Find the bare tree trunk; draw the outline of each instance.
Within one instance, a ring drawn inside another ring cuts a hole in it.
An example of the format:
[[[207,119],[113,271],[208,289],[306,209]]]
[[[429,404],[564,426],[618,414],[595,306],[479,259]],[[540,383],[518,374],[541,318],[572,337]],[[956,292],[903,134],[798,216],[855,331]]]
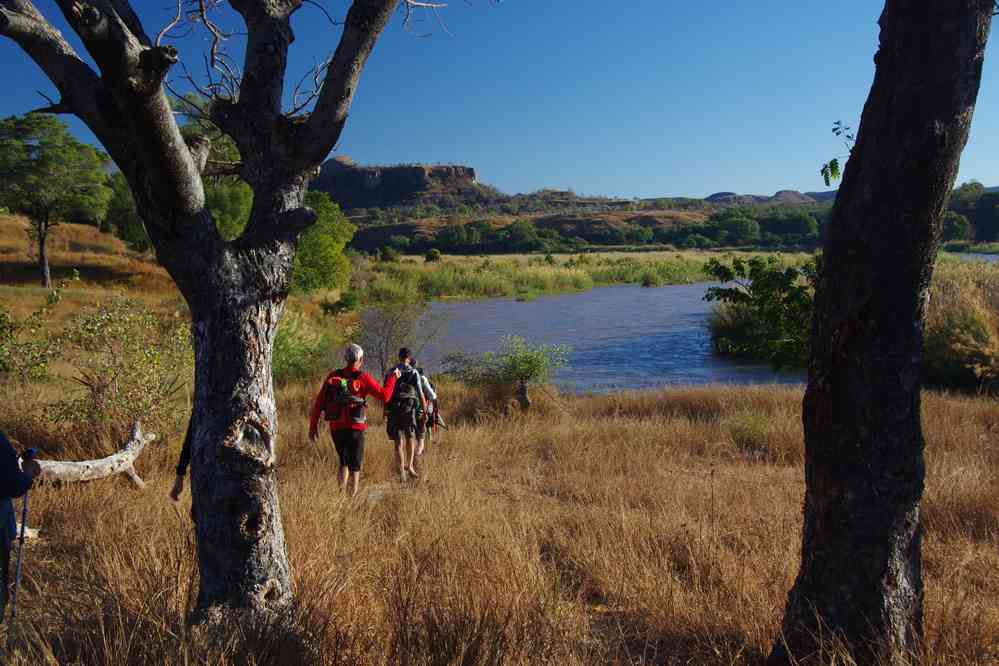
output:
[[[803,405],[806,486],[801,568],[787,604],[782,633],[770,656],[770,664],[829,663],[834,659],[825,650],[836,643],[860,664],[902,663],[920,650],[923,593],[919,512],[924,480],[923,437],[920,424],[920,364],[927,293],[941,233],[941,216],[954,182],[976,102],[993,0],[888,0],[881,17],[881,46],[876,58],[877,72],[827,232],[816,296],[809,381]]]
[[[37,231],[37,238],[39,254],[38,259],[41,276],[41,286],[47,289],[51,288],[51,277],[46,245],[48,233],[48,224],[43,222],[38,224]]]
[[[247,233],[239,240],[209,254],[209,280],[202,275],[192,280],[188,269],[191,256],[169,256],[168,270],[174,271],[191,308],[195,356],[195,389],[191,426],[191,492],[199,556],[200,586],[194,620],[215,621],[231,610],[266,614],[284,608],[291,599],[290,577],[274,469],[278,424],[272,377],[272,348],[292,276],[297,226],[286,222],[285,238],[270,235],[265,242],[254,237],[254,229],[302,206],[306,180],[294,177],[292,183],[257,188]]]
[[[516,385],[516,397],[520,406],[523,411],[528,411],[531,406],[531,402],[529,394],[529,385],[527,381],[518,381]]]
[[[277,493],[277,482],[274,467],[278,421],[271,377],[271,358],[274,338],[283,304],[252,299],[244,304],[226,304],[207,311],[195,309],[193,326],[196,354],[196,384],[191,426],[192,448],[192,515],[195,521],[199,558],[200,584],[195,619],[215,620],[214,610],[276,611],[291,599],[289,569]]]

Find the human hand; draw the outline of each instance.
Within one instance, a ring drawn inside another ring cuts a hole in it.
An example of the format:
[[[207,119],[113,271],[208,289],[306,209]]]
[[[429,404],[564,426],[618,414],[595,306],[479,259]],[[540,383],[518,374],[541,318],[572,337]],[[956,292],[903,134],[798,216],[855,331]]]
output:
[[[175,502],[178,502],[184,489],[185,481],[185,477],[177,474],[172,488],[169,493],[170,499]]]
[[[395,368],[392,373],[397,379],[401,377],[401,370],[397,368]]]
[[[22,471],[33,479],[37,478],[41,473],[41,467],[38,461],[32,458],[22,460],[22,466],[21,464]]]
[[[318,434],[317,430],[310,430],[308,435],[310,442],[315,443],[317,443],[316,442],[318,438]]]

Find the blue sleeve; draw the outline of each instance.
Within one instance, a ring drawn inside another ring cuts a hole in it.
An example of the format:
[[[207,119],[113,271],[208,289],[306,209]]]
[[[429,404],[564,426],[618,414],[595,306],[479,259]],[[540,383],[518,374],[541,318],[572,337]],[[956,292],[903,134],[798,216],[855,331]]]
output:
[[[18,461],[18,456],[9,440],[4,433],[0,432],[0,497],[5,498],[19,497],[25,494],[32,485],[32,478],[21,471]]]

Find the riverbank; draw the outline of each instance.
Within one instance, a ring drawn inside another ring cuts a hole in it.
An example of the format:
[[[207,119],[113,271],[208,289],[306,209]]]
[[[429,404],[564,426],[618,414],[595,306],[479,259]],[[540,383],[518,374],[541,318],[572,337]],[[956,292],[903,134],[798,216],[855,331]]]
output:
[[[952,255],[942,254],[936,264],[931,284],[924,333],[923,372],[927,385],[941,388],[991,392],[999,389],[999,263],[964,260]],[[771,350],[766,332],[773,328],[763,319],[764,311],[751,305],[723,303],[717,306],[708,321],[713,346],[723,356],[758,362],[769,362]],[[810,333],[810,314],[796,322],[796,327],[784,329],[784,336],[797,342],[806,359]],[[810,300],[806,306],[806,315],[811,311]]]
[[[27,545],[25,579],[19,600],[20,652],[9,664],[100,663],[109,665],[211,663],[387,665],[391,663],[650,664],[654,663],[757,664],[771,646],[798,563],[803,482],[800,389],[708,387],[590,397],[536,397],[536,411],[526,417],[477,392],[442,386],[442,403],[453,427],[429,451],[420,482],[403,488],[394,479],[392,454],[377,409],[369,436],[361,497],[349,502],[334,492],[332,449],[308,443],[306,418],[317,380],[279,388],[278,472],[282,513],[297,601],[285,622],[262,632],[246,627],[231,637],[208,636],[183,624],[198,582],[187,496],[176,510],[166,498],[180,435],[149,448],[137,464],[148,485],[142,492],[112,481],[32,491],[32,521],[44,537]],[[999,452],[995,401],[929,393],[924,402],[928,481],[923,506],[926,639],[922,664],[943,666],[994,664],[999,657],[999,532]]]
[[[443,256],[439,261],[429,262],[420,257],[405,257],[395,261],[380,261],[364,258],[355,259],[352,289],[368,302],[421,299],[428,300],[463,300],[483,298],[513,298],[529,300],[539,296],[584,291],[599,286],[630,284],[652,287],[699,282],[709,279],[703,268],[709,259],[730,256],[753,257],[762,253],[693,251],[665,251],[640,253],[613,252],[585,254],[464,256]],[[804,261],[808,254],[784,255],[789,262]]]

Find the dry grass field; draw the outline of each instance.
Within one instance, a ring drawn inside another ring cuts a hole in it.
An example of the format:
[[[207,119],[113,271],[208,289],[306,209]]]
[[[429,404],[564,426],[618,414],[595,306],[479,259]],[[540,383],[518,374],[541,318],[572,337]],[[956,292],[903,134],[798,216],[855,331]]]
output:
[[[803,487],[800,389],[708,387],[590,397],[560,397],[541,392],[531,415],[521,415],[491,396],[444,384],[443,409],[454,426],[427,453],[420,482],[402,487],[394,478],[392,452],[375,409],[360,497],[346,500],[335,490],[335,457],[327,441],[317,448],[307,441],[307,412],[316,386],[292,383],[278,389],[280,424],[278,466],[283,514],[297,604],[275,625],[234,627],[210,632],[184,625],[198,585],[194,541],[186,500],[176,507],[166,498],[186,418],[185,392],[161,424],[169,431],[145,451],[137,466],[149,485],[141,493],[123,479],[32,490],[30,524],[41,529],[42,539],[28,543],[20,607],[21,621],[3,664],[120,664],[370,664],[758,664],[776,635],[786,594],[797,571]],[[924,519],[924,570],[927,582],[925,647],[911,661],[936,666],[998,664],[999,656],[999,410],[993,398],[926,393],[924,405],[928,466]],[[89,227],[58,227],[52,249],[56,276],[78,269],[83,281],[66,290],[49,323],[56,328],[83,309],[123,291],[163,314],[181,316],[177,294],[163,270]],[[72,368],[59,362],[50,369],[59,379],[24,387],[1,383],[0,425],[47,457],[84,458],[106,453],[108,444],[89,441],[86,432],[46,419],[41,407],[66,393]],[[977,327],[994,330],[996,273],[982,266],[951,264],[938,271],[930,328],[948,326],[947,312],[972,311]],[[43,303],[21,220],[0,217],[0,303],[22,317]],[[294,299],[291,310],[321,318],[318,297]],[[475,271],[482,258],[447,258]],[[537,257],[507,257],[493,262],[537,263]],[[990,337],[980,345],[983,364],[991,357]],[[685,266],[704,259],[681,253]],[[7,645],[7,626],[0,628],[0,645]]]
[[[797,568],[802,493],[800,389],[708,387],[599,397],[541,398],[534,414],[523,416],[475,392],[444,386],[444,403],[454,425],[426,454],[421,481],[404,487],[394,480],[391,449],[379,424],[370,431],[361,496],[351,501],[337,494],[333,458],[328,442],[316,449],[306,439],[306,415],[313,386],[292,384],[279,392],[282,435],[278,474],[297,603],[282,626],[206,635],[183,624],[196,584],[192,529],[185,505],[177,508],[165,498],[179,441],[161,442],[145,453],[139,468],[150,485],[141,493],[122,480],[32,491],[32,522],[44,536],[27,547],[19,650],[8,663],[161,664],[755,664],[764,656],[777,630],[783,602]],[[995,664],[999,661],[999,412],[991,399],[926,394],[924,413],[928,445],[928,480],[924,511],[927,632],[924,665]]]

